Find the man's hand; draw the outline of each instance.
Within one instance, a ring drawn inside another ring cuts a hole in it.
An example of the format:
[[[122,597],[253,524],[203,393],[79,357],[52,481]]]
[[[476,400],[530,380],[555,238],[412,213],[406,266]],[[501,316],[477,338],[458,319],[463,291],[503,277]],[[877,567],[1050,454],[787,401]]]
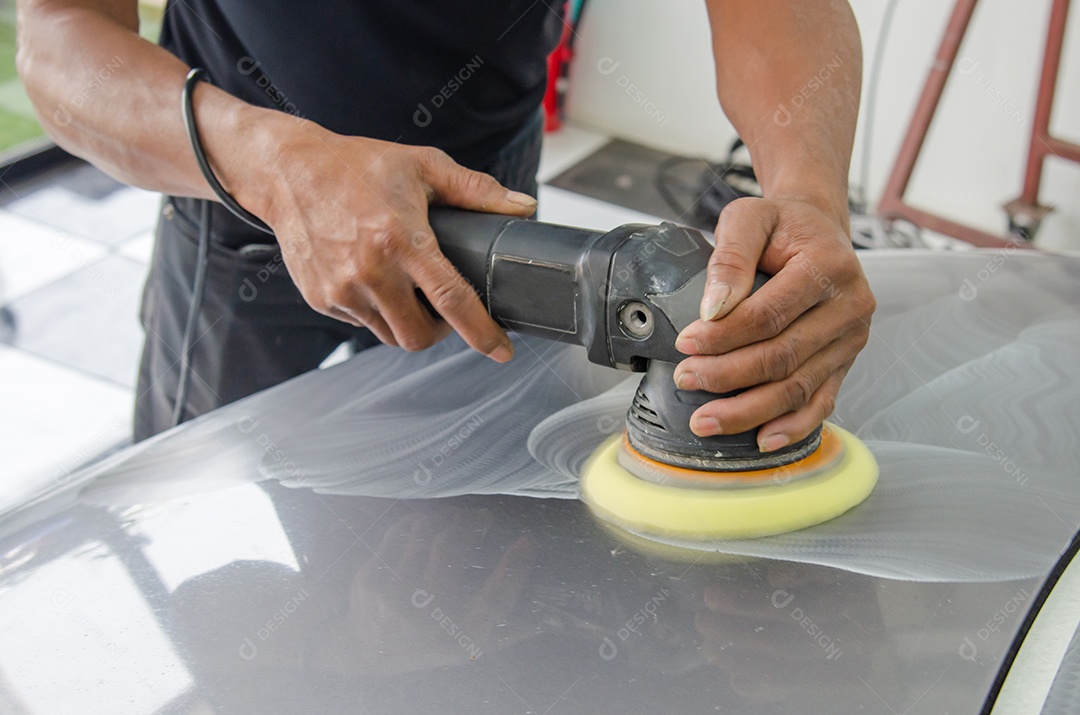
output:
[[[874,302],[847,235],[848,174],[861,88],[861,50],[857,24],[847,0],[805,0],[795,3],[778,0],[708,0],[720,103],[749,150],[765,199],[744,199],[728,205],[721,216],[703,309],[705,320],[687,327],[676,347],[691,355],[679,372],[685,385],[718,392],[750,387],[739,396],[710,402],[696,411],[690,426],[699,435],[746,431],[759,425],[758,446],[767,453],[803,438],[830,413],[841,382],[867,338]],[[757,266],[774,277],[754,296],[747,298]]]
[[[439,251],[426,216],[429,201],[526,217],[535,211],[535,200],[507,190],[490,177],[461,167],[439,151],[334,134],[309,121],[247,104],[204,82],[196,87],[194,99],[197,122],[208,157],[223,184],[242,204],[272,226],[282,246],[285,263],[306,300],[318,311],[353,324],[367,326],[384,342],[413,350],[429,347],[454,327],[471,346],[500,362],[511,358],[511,342],[486,312],[473,291]],[[188,68],[168,51],[139,37],[136,0],[19,0],[19,71],[44,128],[66,150],[90,160],[120,181],[172,195],[215,199],[192,154],[177,104]],[[100,83],[95,72],[121,57],[124,68],[113,82]],[[101,85],[87,101],[75,106],[71,101],[95,80]],[[432,317],[416,296],[417,288],[446,322]]]
[[[875,302],[841,220],[805,201],[752,199],[734,201],[723,212],[715,233],[717,244],[709,263],[707,284],[699,319],[683,330],[675,346],[690,356],[679,365],[675,374],[678,388],[722,393],[749,387],[737,396],[714,400],[699,408],[691,419],[691,429],[700,436],[738,433],[759,426],[758,445],[762,452],[774,451],[803,438],[831,414],[839,387],[859,351],[867,342]],[[757,267],[774,277],[750,297]]]
[[[307,122],[294,126],[281,150],[279,178],[269,190],[250,199],[277,234],[289,272],[307,302],[319,312],[354,325],[367,327],[384,343],[418,351],[444,338],[452,326],[472,348],[502,363],[513,357],[512,342],[486,311],[475,291],[441,253],[427,218],[429,202],[527,217],[535,211],[536,201],[525,194],[509,191],[488,175],[466,169],[438,149],[406,146],[371,139],[341,136]],[[417,296],[419,291],[446,322],[432,315]]]

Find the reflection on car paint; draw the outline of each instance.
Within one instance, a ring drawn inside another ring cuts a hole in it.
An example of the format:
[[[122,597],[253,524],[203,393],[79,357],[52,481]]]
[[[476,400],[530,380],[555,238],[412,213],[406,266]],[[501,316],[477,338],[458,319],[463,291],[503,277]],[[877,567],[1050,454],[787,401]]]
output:
[[[886,300],[875,319],[873,336],[844,383],[833,420],[859,434],[882,467],[879,485],[865,503],[835,520],[797,532],[747,541],[666,542],[680,548],[819,564],[887,578],[927,581],[985,581],[1024,578],[1044,573],[1064,547],[1080,519],[1080,490],[1074,485],[1080,427],[1080,382],[1073,377],[1080,360],[1080,313],[1075,277],[1039,257],[1032,262],[1046,268],[1033,284],[1028,264],[1013,256],[1013,272],[1002,270],[981,284],[975,299],[955,287],[959,279],[950,275],[936,297],[914,306],[892,310]],[[637,377],[589,364],[581,348],[517,336],[517,358],[508,365],[492,364],[454,338],[423,354],[382,347],[372,349],[339,366],[306,375],[175,430],[95,470],[83,498],[105,504],[144,499],[146,491],[184,491],[204,461],[244,476],[258,468],[265,478],[327,494],[422,498],[488,493],[573,498],[584,461],[606,436],[621,430]],[[866,267],[875,281],[888,280],[889,264],[881,260]],[[986,258],[978,254],[960,258],[974,275]],[[153,484],[144,483],[147,472],[158,475]]]

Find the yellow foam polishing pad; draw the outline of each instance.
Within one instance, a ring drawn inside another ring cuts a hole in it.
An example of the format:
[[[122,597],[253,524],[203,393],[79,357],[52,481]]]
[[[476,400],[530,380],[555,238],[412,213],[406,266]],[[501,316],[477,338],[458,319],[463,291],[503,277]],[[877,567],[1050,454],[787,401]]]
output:
[[[822,441],[839,441],[843,448],[840,456],[825,469],[806,467],[808,475],[800,476],[800,465],[813,463],[815,453],[778,471],[774,479],[753,478],[737,484],[737,474],[726,473],[716,486],[699,486],[693,480],[646,480],[634,475],[619,463],[617,458],[623,436],[617,435],[606,441],[591,456],[584,469],[581,484],[583,499],[600,518],[634,533],[699,541],[722,539],[746,539],[794,531],[833,519],[865,500],[876,484],[879,472],[877,463],[869,449],[854,435],[834,425],[825,424]],[[697,473],[704,477],[711,473]]]

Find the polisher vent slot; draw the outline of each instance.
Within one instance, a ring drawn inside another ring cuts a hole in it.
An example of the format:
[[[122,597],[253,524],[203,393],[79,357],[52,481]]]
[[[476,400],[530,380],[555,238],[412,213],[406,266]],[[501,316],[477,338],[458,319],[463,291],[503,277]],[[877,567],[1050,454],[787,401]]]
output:
[[[639,389],[635,392],[635,396],[631,408],[631,414],[638,419],[661,431],[667,431],[655,410],[651,408],[651,403],[648,397]]]

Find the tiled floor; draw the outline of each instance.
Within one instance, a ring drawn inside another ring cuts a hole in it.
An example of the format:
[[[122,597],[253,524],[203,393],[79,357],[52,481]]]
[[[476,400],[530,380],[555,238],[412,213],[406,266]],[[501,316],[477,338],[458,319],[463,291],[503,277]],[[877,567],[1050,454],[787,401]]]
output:
[[[129,438],[133,388],[142,335],[137,319],[140,292],[153,243],[152,232],[160,198],[155,194],[121,185],[91,167],[84,166],[16,195],[0,185],[0,309],[9,309],[15,329],[6,331],[0,315],[0,432],[8,473],[0,477],[0,508],[68,476],[75,466]],[[598,229],[633,221],[656,221],[652,217],[546,186],[541,189],[542,219]],[[607,137],[571,127],[546,139],[540,174],[542,181],[550,179],[602,145]]]
[[[146,264],[123,255],[112,254],[14,302],[9,307],[19,323],[10,345],[128,388],[134,387],[141,336],[133,312],[139,301]]]
[[[131,389],[87,374],[79,370],[35,355],[27,351],[0,346],[0,427],[2,431],[6,473],[0,476],[0,508],[13,504],[52,484],[65,481],[77,466],[124,440],[130,433]]]
[[[67,477],[77,465],[129,438],[132,392],[141,336],[136,312],[147,261],[147,236],[155,221],[159,198],[151,193],[121,185],[86,166],[64,173],[37,189],[4,186],[0,211],[0,304],[14,325],[0,331],[0,431],[8,473],[0,479],[0,503],[19,498]]]

